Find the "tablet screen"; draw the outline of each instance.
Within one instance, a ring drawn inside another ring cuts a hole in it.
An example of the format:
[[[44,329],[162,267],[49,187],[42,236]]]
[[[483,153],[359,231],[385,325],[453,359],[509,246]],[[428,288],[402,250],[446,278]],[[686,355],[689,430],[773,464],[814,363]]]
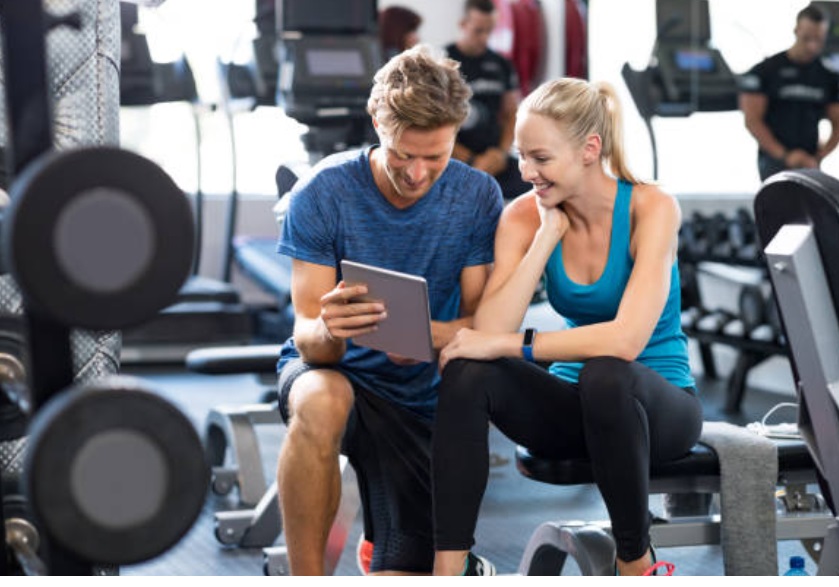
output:
[[[430,313],[426,280],[421,277],[380,268],[350,261],[341,260],[342,277],[347,285],[366,284],[369,291],[364,300],[378,300],[384,302],[388,317],[380,323],[377,331],[352,338],[355,344],[421,361],[429,362],[434,360],[434,356],[430,324]]]

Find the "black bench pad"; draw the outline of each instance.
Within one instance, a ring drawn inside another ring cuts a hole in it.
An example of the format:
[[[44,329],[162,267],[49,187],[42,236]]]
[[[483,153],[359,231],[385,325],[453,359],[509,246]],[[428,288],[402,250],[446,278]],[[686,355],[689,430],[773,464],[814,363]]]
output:
[[[590,462],[586,459],[555,459],[532,454],[524,447],[518,446],[516,450],[516,466],[521,474],[536,481],[558,485],[568,485],[589,484],[594,482]],[[720,474],[719,464],[715,451],[702,444],[697,444],[686,457],[671,462],[655,464],[651,467],[651,481],[697,477],[714,477]],[[792,471],[804,471],[813,470],[815,466],[805,442],[801,440],[777,440],[779,464],[779,475],[785,475]]]

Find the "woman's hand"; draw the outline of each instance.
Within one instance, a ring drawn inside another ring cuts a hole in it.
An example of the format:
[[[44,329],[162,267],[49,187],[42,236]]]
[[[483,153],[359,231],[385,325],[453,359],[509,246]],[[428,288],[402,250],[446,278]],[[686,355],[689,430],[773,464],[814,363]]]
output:
[[[564,236],[569,227],[570,222],[566,213],[559,206],[546,207],[537,199],[537,207],[539,214],[541,223],[539,231],[555,238],[555,242],[559,242]]]
[[[507,333],[502,334],[482,332],[462,327],[442,350],[439,357],[439,366],[441,373],[448,362],[453,359],[462,358],[487,361],[506,356],[505,347],[505,337],[511,336]]]

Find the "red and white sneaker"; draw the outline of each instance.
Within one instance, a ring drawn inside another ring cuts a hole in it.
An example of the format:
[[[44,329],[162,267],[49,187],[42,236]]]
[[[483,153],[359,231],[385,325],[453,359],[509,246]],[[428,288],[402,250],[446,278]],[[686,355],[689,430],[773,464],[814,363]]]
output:
[[[673,576],[675,569],[675,565],[666,561],[658,561],[655,549],[651,544],[650,546],[650,551],[652,564],[643,574],[643,576]],[[662,570],[662,574],[658,572]]]
[[[356,560],[358,568],[362,575],[368,575],[373,556],[374,544],[370,541],[366,540],[364,534],[360,534],[356,550]]]
[[[643,573],[643,576],[672,576],[675,570],[675,565],[669,562],[664,561],[660,561],[655,563]],[[663,573],[659,573],[660,569]]]

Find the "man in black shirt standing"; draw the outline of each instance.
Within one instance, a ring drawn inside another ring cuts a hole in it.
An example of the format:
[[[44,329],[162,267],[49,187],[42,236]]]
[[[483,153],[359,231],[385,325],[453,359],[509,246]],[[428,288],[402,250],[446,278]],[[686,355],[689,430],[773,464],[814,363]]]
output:
[[[448,56],[461,63],[461,71],[473,92],[469,116],[459,131],[453,157],[494,176],[500,185],[505,199],[511,199],[528,190],[532,187],[521,180],[517,160],[510,153],[519,98],[519,83],[517,74],[512,64],[505,58],[488,47],[488,41],[496,23],[496,9],[492,0],[466,0],[460,24],[460,34],[456,42],[445,47]]]
[[[795,43],[787,50],[770,57],[755,66],[741,78],[740,108],[744,113],[746,127],[759,143],[758,166],[761,181],[784,169],[799,168],[818,168],[822,159],[833,151],[839,141],[839,75],[826,67],[821,59],[828,31],[828,19],[822,10],[811,4],[798,12],[795,30]],[[831,134],[825,143],[819,144],[819,121],[826,117],[831,123]]]

